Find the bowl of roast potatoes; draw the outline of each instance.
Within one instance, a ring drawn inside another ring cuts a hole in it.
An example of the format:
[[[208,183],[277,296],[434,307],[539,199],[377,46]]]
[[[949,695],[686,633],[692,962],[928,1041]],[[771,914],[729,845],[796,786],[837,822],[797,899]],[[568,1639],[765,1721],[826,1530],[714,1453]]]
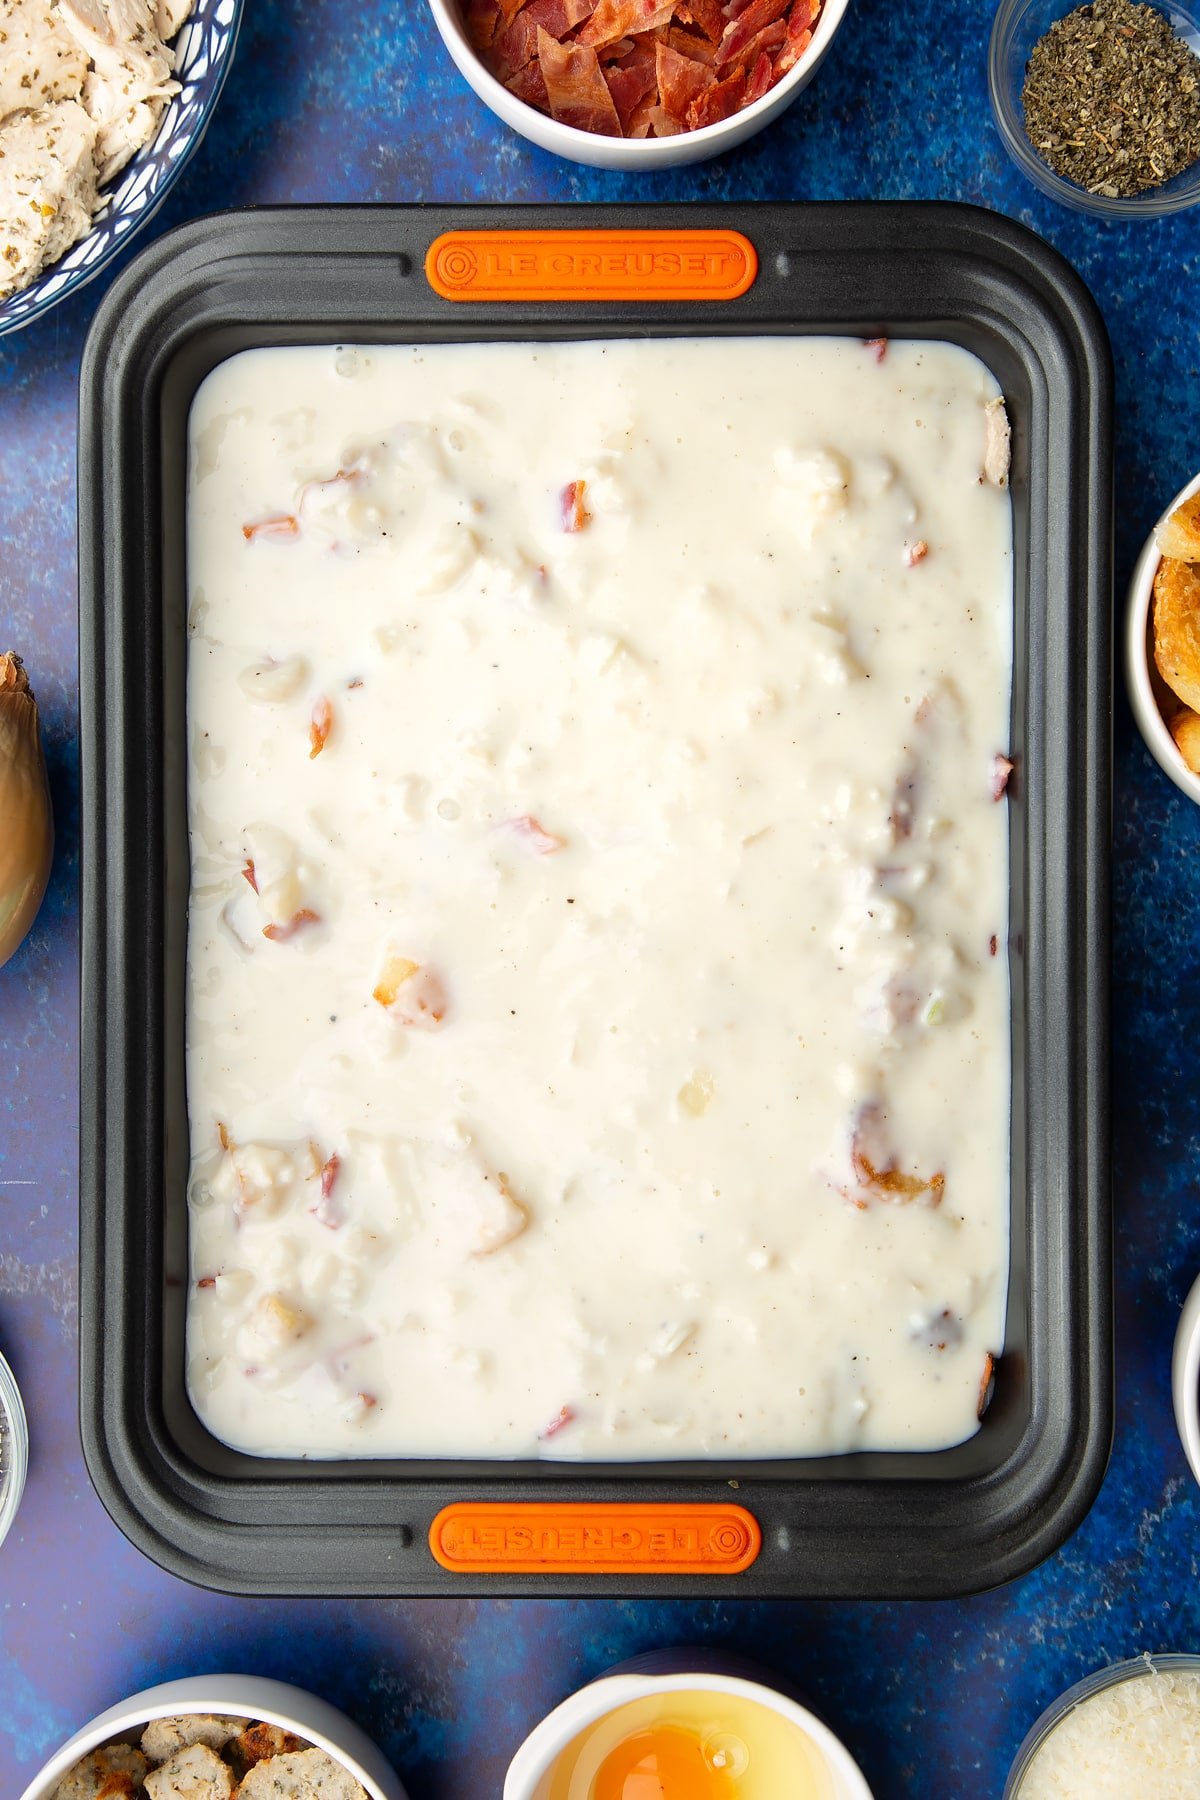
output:
[[[1175,499],[1146,544],[1132,577],[1126,639],[1127,684],[1135,717],[1151,754],[1180,789],[1200,804],[1200,479],[1198,475]]]

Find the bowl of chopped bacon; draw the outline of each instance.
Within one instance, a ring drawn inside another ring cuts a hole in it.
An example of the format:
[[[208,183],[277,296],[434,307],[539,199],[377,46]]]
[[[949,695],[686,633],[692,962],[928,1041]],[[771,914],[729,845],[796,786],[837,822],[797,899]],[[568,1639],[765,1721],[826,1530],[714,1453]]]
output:
[[[502,120],[533,143],[577,162],[616,170],[667,167],[703,160],[738,145],[777,117],[810,82],[828,52],[850,0],[430,0],[431,10],[452,58],[475,92]]]

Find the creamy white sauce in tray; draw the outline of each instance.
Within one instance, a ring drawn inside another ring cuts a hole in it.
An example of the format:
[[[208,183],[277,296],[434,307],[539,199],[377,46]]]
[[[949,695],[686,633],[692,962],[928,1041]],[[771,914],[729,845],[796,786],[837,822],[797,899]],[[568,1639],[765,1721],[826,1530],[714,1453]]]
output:
[[[193,405],[188,525],[191,896],[187,1044],[192,1150],[188,1382],[198,1414],[219,1438],[258,1454],[644,1458],[812,1455],[866,1447],[936,1449],[970,1436],[1004,1320],[1009,1220],[1009,1030],[1006,764],[1012,627],[1011,506],[1002,486],[1007,433],[992,376],[966,352],[939,344],[762,339],[250,351],[215,370]]]

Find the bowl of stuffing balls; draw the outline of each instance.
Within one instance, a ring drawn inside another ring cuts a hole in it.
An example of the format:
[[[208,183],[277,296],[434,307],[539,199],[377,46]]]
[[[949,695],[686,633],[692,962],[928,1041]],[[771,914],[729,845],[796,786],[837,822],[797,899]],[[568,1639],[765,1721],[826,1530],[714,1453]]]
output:
[[[811,81],[829,51],[849,0],[429,0],[434,19],[452,58],[474,91],[500,119],[538,146],[578,163],[610,169],[656,169],[697,162],[731,149],[777,118]]]
[[[4,30],[0,37],[0,335],[28,324],[91,280],[156,212],[202,139],[233,58],[244,0],[3,0]]]
[[[1135,718],[1152,756],[1181,791],[1200,804],[1200,474],[1177,495],[1147,541],[1131,578],[1126,626],[1125,653],[1127,685]]]
[[[380,1751],[349,1718],[322,1700],[288,1684],[253,1677],[212,1675],[171,1682],[140,1693],[93,1720],[57,1753],[26,1790],[22,1800],[406,1800],[404,1788]]]

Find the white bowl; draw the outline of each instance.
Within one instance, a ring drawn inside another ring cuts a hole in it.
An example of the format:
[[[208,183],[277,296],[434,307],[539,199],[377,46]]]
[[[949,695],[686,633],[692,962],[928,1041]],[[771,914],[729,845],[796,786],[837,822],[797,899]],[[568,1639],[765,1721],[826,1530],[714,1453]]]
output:
[[[701,161],[727,151],[752,136],[781,114],[810,82],[827,55],[850,0],[826,0],[809,46],[791,70],[759,100],[719,123],[669,138],[635,140],[602,136],[562,124],[518,99],[486,69],[465,35],[459,0],[428,0],[434,19],[452,58],[476,94],[505,123],[542,148],[581,164],[617,170],[663,169]]]
[[[821,1758],[829,1779],[829,1800],[872,1800],[870,1790],[852,1757],[833,1733],[804,1707],[764,1683],[731,1674],[681,1668],[665,1673],[621,1672],[606,1675],[571,1696],[543,1720],[517,1752],[505,1780],[502,1800],[545,1800],[549,1778],[559,1757],[580,1733],[619,1707],[653,1694],[699,1690],[737,1695],[781,1715],[804,1733]]]
[[[1159,696],[1169,694],[1154,668],[1150,634],[1153,582],[1161,557],[1152,532],[1139,558],[1131,578],[1126,625],[1125,654],[1127,688],[1135,718],[1151,755],[1179,789],[1200,804],[1200,777],[1187,767],[1172,738],[1161,709]],[[1179,492],[1164,511],[1163,519],[1200,488],[1200,474]]]
[[[303,1738],[344,1765],[373,1800],[406,1800],[404,1787],[379,1750],[349,1718],[323,1700],[289,1684],[249,1676],[213,1674],[169,1682],[137,1694],[94,1719],[62,1747],[27,1788],[21,1800],[48,1800],[67,1771],[87,1753],[127,1734],[134,1741],[151,1719],[199,1713],[252,1718],[279,1726]]]

